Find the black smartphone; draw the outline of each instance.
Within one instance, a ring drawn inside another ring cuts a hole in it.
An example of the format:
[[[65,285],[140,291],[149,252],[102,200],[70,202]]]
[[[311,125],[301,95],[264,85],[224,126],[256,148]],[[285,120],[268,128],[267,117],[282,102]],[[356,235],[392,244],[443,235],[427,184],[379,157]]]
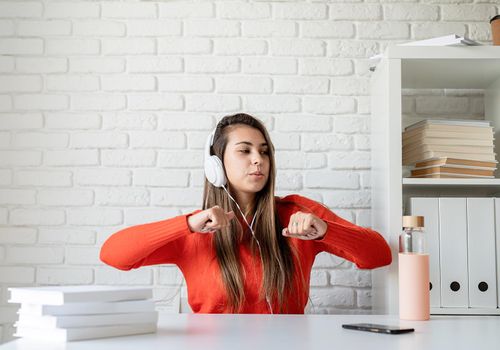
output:
[[[379,333],[392,334],[400,334],[404,333],[413,332],[415,328],[404,328],[397,326],[393,326],[377,324],[365,323],[359,323],[355,324],[343,324],[342,327],[348,329],[364,331]]]

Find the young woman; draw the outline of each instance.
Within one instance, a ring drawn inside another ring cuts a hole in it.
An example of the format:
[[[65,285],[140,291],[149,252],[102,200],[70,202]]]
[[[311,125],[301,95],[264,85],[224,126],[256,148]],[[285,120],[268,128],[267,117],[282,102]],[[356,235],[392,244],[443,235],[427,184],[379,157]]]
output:
[[[121,270],[128,270],[154,264],[176,264],[185,276],[188,292],[188,301],[194,313],[303,313],[309,296],[310,273],[316,255],[321,252],[328,252],[353,262],[361,269],[370,269],[390,264],[392,260],[390,249],[383,237],[373,230],[360,227],[340,218],[322,204],[302,196],[292,195],[281,198],[274,196],[276,171],[273,145],[267,131],[261,122],[246,113],[223,117],[206,143],[207,161],[213,154],[220,159],[220,178],[214,181],[212,170],[205,166],[206,176],[204,188],[204,205],[202,210],[164,220],[126,228],[111,235],[102,247],[100,257],[103,262]]]

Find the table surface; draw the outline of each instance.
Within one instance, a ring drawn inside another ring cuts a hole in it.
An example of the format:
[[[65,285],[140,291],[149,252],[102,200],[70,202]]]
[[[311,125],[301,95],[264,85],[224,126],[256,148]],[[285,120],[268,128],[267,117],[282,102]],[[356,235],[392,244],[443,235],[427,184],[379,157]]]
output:
[[[500,316],[432,316],[430,321],[402,321],[393,315],[242,315],[220,314],[160,314],[157,333],[61,343],[42,343],[26,339],[18,339],[1,345],[0,350],[37,350],[41,349],[96,350],[104,349],[108,350],[173,349],[235,349],[239,350],[254,349],[362,349],[379,350],[402,349],[407,350],[420,349],[497,349],[500,342]],[[375,323],[401,326],[414,328],[415,332],[397,335],[381,334],[343,329],[343,323]]]

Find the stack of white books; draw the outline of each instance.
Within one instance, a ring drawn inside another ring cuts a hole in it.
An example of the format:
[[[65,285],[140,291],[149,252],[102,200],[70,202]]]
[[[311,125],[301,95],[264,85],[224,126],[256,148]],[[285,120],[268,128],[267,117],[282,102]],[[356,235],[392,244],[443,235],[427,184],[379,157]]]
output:
[[[10,303],[20,303],[18,322],[14,323],[17,331],[13,336],[32,339],[56,341],[66,341],[101,338],[136,334],[153,333],[157,330],[158,313],[155,309],[151,288],[93,285],[86,286],[52,286],[17,288],[9,288],[11,295]]]
[[[411,177],[419,177],[448,178],[454,177],[467,178],[493,178],[497,166],[496,155],[494,151],[494,131],[490,121],[480,120],[462,120],[428,119],[406,127],[402,135],[403,146],[402,151],[403,165],[413,165],[411,172]]]

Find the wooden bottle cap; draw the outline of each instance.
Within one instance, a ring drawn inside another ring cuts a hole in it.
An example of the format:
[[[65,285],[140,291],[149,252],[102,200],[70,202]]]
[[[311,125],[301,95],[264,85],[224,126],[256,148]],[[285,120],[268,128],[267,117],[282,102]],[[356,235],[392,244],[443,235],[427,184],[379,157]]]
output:
[[[405,228],[420,228],[424,227],[424,217],[422,216],[403,216],[402,223],[402,227]]]

